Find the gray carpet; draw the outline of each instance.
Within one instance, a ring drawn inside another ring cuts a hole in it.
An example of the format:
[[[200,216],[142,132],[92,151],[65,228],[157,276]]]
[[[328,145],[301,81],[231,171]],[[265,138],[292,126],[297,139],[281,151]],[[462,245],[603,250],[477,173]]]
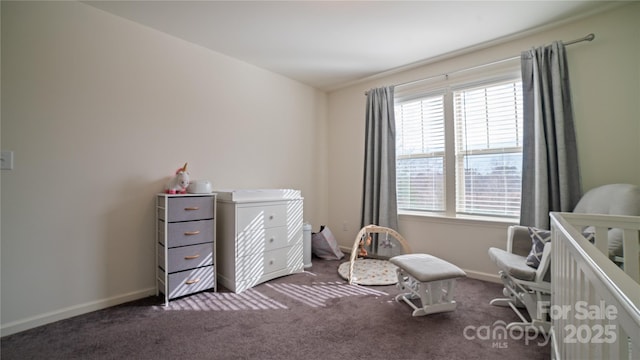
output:
[[[1,359],[10,359],[498,359],[550,359],[550,344],[542,345],[544,338],[528,340],[507,334],[506,340],[491,336],[490,331],[503,325],[495,321],[513,321],[518,320],[510,309],[490,306],[488,300],[501,294],[501,285],[470,279],[458,279],[456,298],[458,305],[457,311],[413,318],[408,305],[392,300],[399,291],[394,285],[371,287],[347,285],[337,272],[340,262],[314,259],[313,266],[304,273],[287,276],[257,286],[238,295],[223,290],[217,293],[206,292],[175,300],[167,307],[162,306],[160,298],[152,297],[69,319],[1,338]]]

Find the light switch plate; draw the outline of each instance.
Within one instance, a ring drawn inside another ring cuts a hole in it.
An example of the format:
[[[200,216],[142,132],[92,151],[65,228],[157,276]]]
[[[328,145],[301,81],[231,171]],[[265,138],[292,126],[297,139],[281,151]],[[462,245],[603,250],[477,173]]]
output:
[[[0,162],[0,169],[5,170],[12,170],[14,166],[14,155],[13,151],[9,151],[3,150],[1,151]]]

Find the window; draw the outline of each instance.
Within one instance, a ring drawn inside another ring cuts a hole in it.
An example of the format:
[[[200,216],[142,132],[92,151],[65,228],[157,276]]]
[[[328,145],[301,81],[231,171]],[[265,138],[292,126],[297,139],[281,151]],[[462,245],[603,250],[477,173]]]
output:
[[[506,80],[486,82],[481,85],[464,85],[406,96],[396,97],[395,110],[396,120],[398,209],[404,210],[442,213],[453,216],[461,214],[508,217],[519,217],[522,161],[522,86],[519,77]]]
[[[395,104],[396,128],[396,171],[398,209],[430,211],[445,211],[444,191],[445,187],[444,160],[445,156],[444,99],[443,93]]]

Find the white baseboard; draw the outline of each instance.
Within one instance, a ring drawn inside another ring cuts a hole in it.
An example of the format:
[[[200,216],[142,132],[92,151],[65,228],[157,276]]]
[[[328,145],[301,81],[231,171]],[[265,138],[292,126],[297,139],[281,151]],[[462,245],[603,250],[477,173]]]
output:
[[[156,291],[156,287],[145,289],[87,303],[72,306],[46,313],[0,325],[0,336],[5,336],[13,334],[57,321],[99,310],[114,306],[131,301],[137,300],[148,296],[155,295]]]

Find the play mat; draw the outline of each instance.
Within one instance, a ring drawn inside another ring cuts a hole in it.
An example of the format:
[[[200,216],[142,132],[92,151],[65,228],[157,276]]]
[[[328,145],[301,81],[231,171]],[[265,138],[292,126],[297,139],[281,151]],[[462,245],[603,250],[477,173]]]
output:
[[[352,283],[362,285],[392,285],[397,283],[396,266],[385,260],[375,259],[358,259],[354,261],[353,278]],[[349,276],[349,270],[350,262],[345,262],[339,265],[338,272],[343,279],[348,280]]]

